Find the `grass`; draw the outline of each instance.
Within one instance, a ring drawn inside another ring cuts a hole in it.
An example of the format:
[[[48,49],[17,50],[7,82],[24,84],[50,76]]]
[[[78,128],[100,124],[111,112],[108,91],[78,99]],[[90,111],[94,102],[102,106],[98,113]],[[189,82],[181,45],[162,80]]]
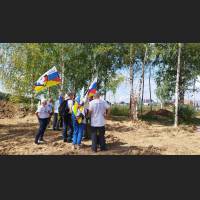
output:
[[[129,115],[129,110],[130,110],[128,105],[113,105],[111,108],[111,116],[123,116],[128,117]]]
[[[141,117],[139,114],[139,119],[152,123],[156,123],[169,126],[174,124],[174,115],[170,116],[165,116],[155,115],[149,114],[150,108],[150,106],[143,106],[143,114]],[[120,120],[122,119],[120,118],[126,119],[128,118],[130,109],[129,110],[129,105],[113,105],[111,108],[111,114],[112,118],[116,120],[120,117],[119,121]],[[187,118],[179,118],[179,124],[188,125],[200,125],[200,112],[198,112],[195,117]],[[153,106],[151,110],[156,111],[160,110],[160,106]],[[164,107],[163,109],[173,112],[173,108],[171,107]]]

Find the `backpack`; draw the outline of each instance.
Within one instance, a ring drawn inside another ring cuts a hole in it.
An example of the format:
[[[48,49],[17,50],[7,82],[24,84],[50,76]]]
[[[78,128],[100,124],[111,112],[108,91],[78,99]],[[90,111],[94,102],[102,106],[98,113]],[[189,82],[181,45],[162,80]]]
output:
[[[59,108],[59,112],[60,116],[65,116],[69,113],[68,100],[64,100],[61,104]]]

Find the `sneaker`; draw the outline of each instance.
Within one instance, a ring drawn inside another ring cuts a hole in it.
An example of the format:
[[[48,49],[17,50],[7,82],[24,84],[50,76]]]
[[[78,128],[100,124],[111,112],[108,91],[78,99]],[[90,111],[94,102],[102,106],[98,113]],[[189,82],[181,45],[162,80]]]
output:
[[[92,151],[93,153],[97,153],[97,150],[93,150],[92,148]]]
[[[81,145],[77,145],[77,150],[80,150],[81,149]]]
[[[39,139],[38,144],[44,144],[44,140],[40,140]]]
[[[72,145],[72,150],[74,151],[76,149],[76,145]]]

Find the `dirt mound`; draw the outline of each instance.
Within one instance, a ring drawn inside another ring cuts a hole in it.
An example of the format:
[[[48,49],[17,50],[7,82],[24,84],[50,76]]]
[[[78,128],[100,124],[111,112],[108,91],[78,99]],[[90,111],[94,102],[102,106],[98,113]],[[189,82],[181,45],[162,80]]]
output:
[[[13,118],[15,116],[16,112],[17,111],[16,106],[11,103],[7,101],[0,101],[0,119],[9,118]]]
[[[12,118],[17,117],[21,118],[25,117],[28,113],[29,111],[22,105],[15,104],[8,101],[6,101],[0,100],[0,119],[8,118]]]
[[[151,111],[146,114],[149,115],[156,115],[168,117],[172,117],[173,115],[173,113],[169,111],[164,109],[161,109],[157,111]]]

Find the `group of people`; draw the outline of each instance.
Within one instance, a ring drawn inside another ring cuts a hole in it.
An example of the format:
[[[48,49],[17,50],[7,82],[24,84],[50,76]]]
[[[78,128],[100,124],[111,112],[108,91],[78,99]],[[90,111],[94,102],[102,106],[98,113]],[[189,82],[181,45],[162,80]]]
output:
[[[109,107],[108,103],[100,98],[100,93],[97,92],[94,96],[89,98],[87,103],[78,95],[77,98],[73,92],[68,92],[64,97],[60,95],[53,105],[53,100],[51,97],[48,102],[46,99],[42,99],[40,104],[38,106],[36,113],[39,123],[39,128],[35,138],[35,144],[39,144],[44,143],[44,134],[46,129],[49,124],[50,126],[51,119],[53,116],[53,130],[61,130],[62,127],[62,137],[64,142],[72,143],[72,148],[73,150],[81,148],[81,143],[84,138],[90,137],[92,141],[92,151],[96,153],[99,146],[101,151],[106,150],[105,131],[105,118],[109,111]],[[86,135],[86,127],[90,127],[89,131]]]

